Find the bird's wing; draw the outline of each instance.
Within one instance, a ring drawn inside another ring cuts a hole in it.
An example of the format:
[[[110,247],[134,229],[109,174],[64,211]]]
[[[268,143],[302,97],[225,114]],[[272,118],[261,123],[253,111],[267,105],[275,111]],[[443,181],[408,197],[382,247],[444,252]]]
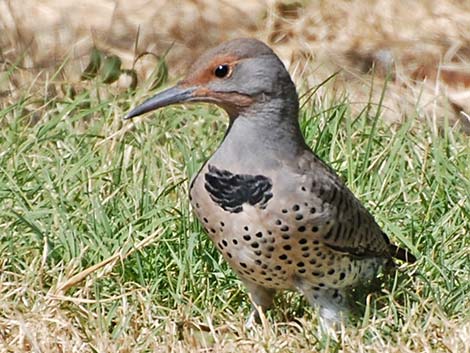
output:
[[[379,257],[390,258],[394,255],[391,251],[391,245],[387,236],[381,229],[373,217],[346,186],[332,169],[311,152],[301,157],[299,165],[301,175],[308,175],[311,197],[319,206],[330,217],[328,227],[323,227],[324,231],[320,235],[324,244],[335,250],[359,257]]]

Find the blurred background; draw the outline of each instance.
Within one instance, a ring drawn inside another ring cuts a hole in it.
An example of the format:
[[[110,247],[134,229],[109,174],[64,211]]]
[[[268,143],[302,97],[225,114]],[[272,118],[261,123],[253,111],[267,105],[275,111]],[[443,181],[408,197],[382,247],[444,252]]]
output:
[[[159,66],[161,73],[160,85],[166,80],[174,81],[184,74],[194,59],[203,51],[225,40],[245,36],[257,37],[274,48],[288,68],[302,93],[330,78],[329,82],[318,90],[319,95],[347,96],[353,108],[360,112],[368,102],[380,103],[385,83],[388,88],[383,99],[383,117],[392,124],[403,122],[407,117],[430,121],[437,129],[446,120],[455,128],[470,132],[470,1],[442,0],[401,1],[377,0],[332,0],[300,1],[248,0],[239,2],[219,0],[78,0],[0,0],[0,98],[2,106],[13,102],[26,91],[36,95],[64,95],[63,82],[72,83],[74,90],[87,89],[86,74],[96,75],[98,55],[102,61],[111,57],[110,67],[118,68],[118,75],[107,81],[113,89],[124,90],[140,86]]]

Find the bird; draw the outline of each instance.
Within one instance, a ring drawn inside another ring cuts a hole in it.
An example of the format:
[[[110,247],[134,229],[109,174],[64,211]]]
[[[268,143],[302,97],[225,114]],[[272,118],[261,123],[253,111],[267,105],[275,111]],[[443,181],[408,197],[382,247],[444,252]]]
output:
[[[283,63],[269,46],[255,38],[240,38],[225,42],[205,52],[191,65],[186,76],[173,87],[160,92],[129,112],[125,118],[130,119],[150,111],[174,104],[200,102],[215,104],[225,110],[229,119],[229,125],[222,142],[190,182],[189,198],[194,212],[214,244],[245,286],[252,302],[252,310],[247,321],[247,328],[260,321],[260,314],[271,307],[276,293],[288,290],[300,291],[311,306],[318,308],[321,323],[330,328],[348,319],[354,305],[351,295],[358,288],[368,287],[381,271],[394,265],[396,259],[411,263],[417,260],[410,252],[391,243],[374,218],[348,188],[333,169],[312,152],[306,143],[299,125],[299,100],[295,85]]]

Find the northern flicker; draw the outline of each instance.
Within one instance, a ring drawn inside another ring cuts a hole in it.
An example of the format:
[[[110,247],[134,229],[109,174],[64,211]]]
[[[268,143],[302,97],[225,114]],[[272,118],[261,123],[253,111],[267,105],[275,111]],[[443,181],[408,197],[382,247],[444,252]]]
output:
[[[267,45],[255,39],[237,39],[222,44],[206,52],[191,66],[186,77],[175,86],[158,94],[130,112],[126,118],[131,118],[152,110],[177,103],[194,102],[206,102],[218,105],[227,112],[230,120],[229,128],[221,144],[192,180],[190,186],[190,200],[195,213],[217,248],[248,289],[255,306],[249,320],[250,324],[258,315],[256,308],[267,309],[272,303],[275,292],[283,290],[299,290],[310,304],[319,308],[321,318],[328,323],[341,321],[350,311],[349,293],[359,286],[376,277],[381,269],[393,263],[393,257],[412,263],[416,259],[405,250],[393,245],[374,219],[332,169],[316,156],[306,144],[299,127],[298,116],[299,104],[295,86],[281,61]]]

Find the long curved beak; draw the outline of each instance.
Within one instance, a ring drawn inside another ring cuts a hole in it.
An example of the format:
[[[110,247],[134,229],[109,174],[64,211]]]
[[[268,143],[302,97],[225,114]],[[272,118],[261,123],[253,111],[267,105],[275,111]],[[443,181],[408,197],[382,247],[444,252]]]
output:
[[[129,112],[124,119],[130,119],[156,109],[166,106],[178,103],[182,103],[190,101],[194,96],[195,87],[191,87],[183,88],[177,85],[157,94],[153,97],[149,99]]]

